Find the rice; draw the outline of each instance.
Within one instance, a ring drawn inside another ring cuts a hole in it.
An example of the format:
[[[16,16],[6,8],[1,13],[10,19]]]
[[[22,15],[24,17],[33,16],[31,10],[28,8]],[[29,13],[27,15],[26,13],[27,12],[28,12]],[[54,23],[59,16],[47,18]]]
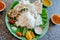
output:
[[[22,8],[27,7],[28,9],[28,11],[26,12],[22,12],[21,15],[19,15],[16,19],[18,20],[14,23],[18,26],[25,27],[30,28],[30,29],[40,25],[43,24],[42,19],[42,18],[39,13],[43,12],[42,11],[42,4],[36,1],[35,3],[29,4],[31,3],[27,0],[28,1],[22,0],[18,3],[20,4],[18,4],[13,8],[16,9],[18,11],[20,11]]]

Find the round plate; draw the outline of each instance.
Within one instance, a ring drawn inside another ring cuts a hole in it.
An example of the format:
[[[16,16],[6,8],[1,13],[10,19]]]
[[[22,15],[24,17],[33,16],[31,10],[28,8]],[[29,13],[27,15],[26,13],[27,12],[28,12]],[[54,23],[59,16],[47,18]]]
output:
[[[44,36],[46,33],[49,27],[48,15],[47,12],[46,8],[43,8],[41,16],[44,24],[42,25],[41,26],[42,30],[43,28],[43,33],[40,35],[36,35],[36,40]],[[14,9],[13,8],[17,3],[18,5],[18,1],[15,0],[12,4],[7,11],[6,15],[5,20],[7,27],[11,34],[15,36],[15,37],[19,39],[26,40],[26,38],[24,37],[18,37],[15,32],[17,32],[13,30],[12,30],[11,26],[12,26],[8,21],[8,15],[7,14],[10,9]],[[19,27],[17,31],[19,31],[20,30]]]

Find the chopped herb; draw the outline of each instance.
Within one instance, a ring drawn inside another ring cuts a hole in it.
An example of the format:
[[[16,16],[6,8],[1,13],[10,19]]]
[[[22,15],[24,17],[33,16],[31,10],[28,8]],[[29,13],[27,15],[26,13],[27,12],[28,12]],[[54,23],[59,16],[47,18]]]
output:
[[[22,8],[20,12],[27,11],[28,11],[28,8],[23,8],[23,10]]]

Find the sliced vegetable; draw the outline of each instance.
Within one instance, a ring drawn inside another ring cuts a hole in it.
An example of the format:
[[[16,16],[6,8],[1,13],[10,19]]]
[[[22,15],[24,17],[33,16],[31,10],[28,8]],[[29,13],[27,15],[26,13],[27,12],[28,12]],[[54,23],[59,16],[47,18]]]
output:
[[[11,9],[8,13],[8,15],[10,18],[14,18],[18,16],[19,15],[21,14],[15,9]]]
[[[23,30],[23,36],[25,36],[27,29],[25,27]]]
[[[18,36],[22,36],[22,33],[21,32],[17,32],[16,35]]]
[[[31,39],[35,37],[35,36],[33,32],[32,31],[28,31],[27,30],[26,35],[27,40],[33,40]]]
[[[42,29],[43,28],[37,27],[36,26],[34,30],[36,34],[42,34]]]
[[[20,12],[27,11],[28,11],[28,8],[23,8],[23,10],[22,8]]]
[[[9,19],[9,23],[14,24],[15,24],[15,21],[13,19]]]
[[[12,30],[17,30],[17,28],[16,27],[12,27]]]
[[[37,1],[35,1],[34,4],[36,7],[36,9],[38,13],[42,13],[42,3]]]

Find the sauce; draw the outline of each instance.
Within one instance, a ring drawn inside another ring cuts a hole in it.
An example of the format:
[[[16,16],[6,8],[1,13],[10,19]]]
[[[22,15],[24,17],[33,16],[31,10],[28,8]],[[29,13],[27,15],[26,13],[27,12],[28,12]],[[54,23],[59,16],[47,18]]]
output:
[[[43,31],[41,27],[35,27],[35,29],[34,30],[36,34],[42,34]]]
[[[0,9],[1,11],[4,7],[4,4],[0,1]]]
[[[51,6],[51,1],[49,0],[43,0],[43,4],[46,6]]]
[[[58,15],[54,15],[52,18],[55,23],[60,24],[60,17]]]

